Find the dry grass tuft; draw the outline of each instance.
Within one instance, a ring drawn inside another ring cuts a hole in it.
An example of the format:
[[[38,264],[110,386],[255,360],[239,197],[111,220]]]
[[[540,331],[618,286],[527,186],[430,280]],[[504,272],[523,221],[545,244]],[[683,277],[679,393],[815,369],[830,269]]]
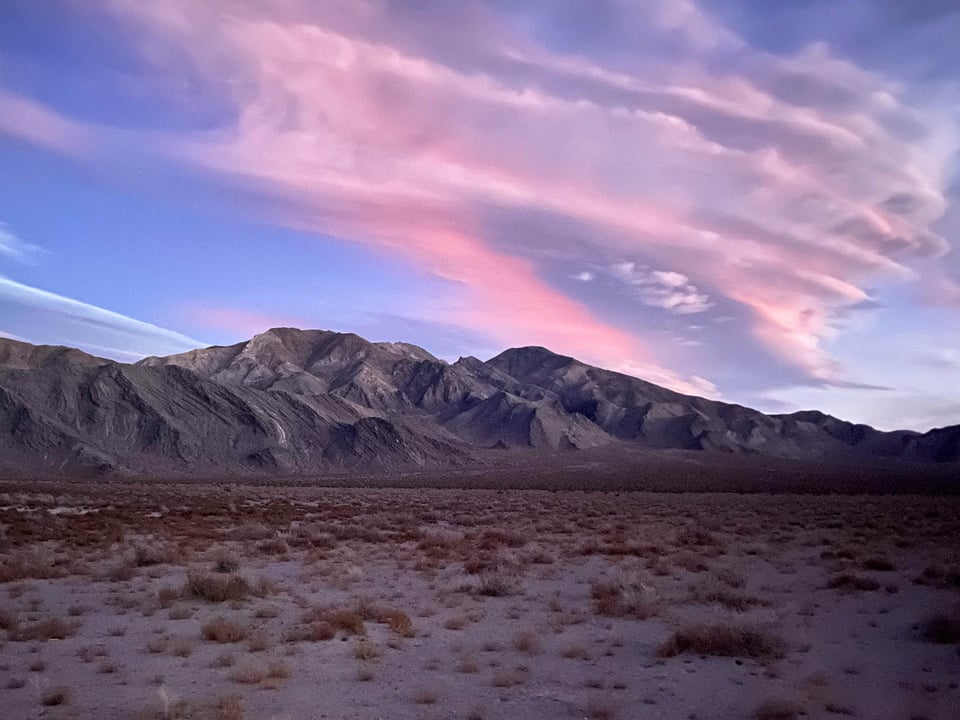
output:
[[[503,567],[495,567],[479,573],[479,586],[477,591],[480,595],[490,597],[504,597],[521,594],[523,590],[522,578],[515,569]]]
[[[218,697],[215,708],[215,716],[216,720],[243,720],[244,715],[242,699],[237,694]]]
[[[70,692],[69,688],[59,686],[45,690],[41,697],[41,703],[45,706],[59,706],[67,704],[70,698]]]
[[[960,605],[951,611],[936,614],[926,620],[921,627],[922,637],[929,642],[940,644],[960,644]]]
[[[169,648],[171,654],[177,657],[185,658],[190,656],[193,651],[193,646],[188,640],[180,638],[170,643]]]
[[[245,684],[259,684],[264,679],[265,675],[262,669],[253,665],[243,665],[233,670],[230,674],[230,679],[236,683]]]
[[[159,607],[163,609],[167,609],[171,607],[181,598],[183,594],[181,589],[170,587],[163,587],[157,593],[157,599]]]
[[[638,574],[625,572],[612,581],[594,580],[591,584],[591,596],[595,613],[610,617],[619,617],[630,616],[642,620],[656,615],[660,610],[656,590],[641,581]]]
[[[522,686],[528,684],[530,675],[528,670],[524,668],[518,667],[519,668],[498,670],[493,677],[493,685],[496,687],[503,687]]]
[[[138,545],[134,545],[134,553],[133,562],[136,567],[145,567],[163,564],[177,563],[178,555],[176,548],[171,545],[165,544],[159,544],[154,546]]]
[[[867,559],[862,563],[862,567],[866,570],[886,572],[893,571],[895,568],[892,562],[888,559],[884,557],[872,557]]]
[[[801,713],[801,708],[794,703],[786,700],[776,699],[765,701],[754,712],[753,717],[757,720],[795,720]]]
[[[277,660],[269,663],[267,667],[267,677],[275,679],[285,679],[290,677],[292,673],[290,665],[286,662],[282,660]]]
[[[846,573],[833,576],[828,582],[827,587],[831,589],[839,589],[849,591],[874,591],[880,588],[880,583],[873,578],[855,575]]]
[[[365,638],[363,638],[356,643],[353,650],[354,657],[360,660],[370,660],[376,658],[380,655],[380,651],[377,645],[373,642]]]
[[[241,601],[246,599],[251,593],[251,587],[248,581],[242,576],[231,574],[227,575],[189,572],[182,592],[184,596],[197,598],[212,602]]]
[[[720,625],[693,624],[675,631],[667,641],[661,645],[658,652],[661,657],[671,657],[684,653],[691,653],[710,656],[741,657],[756,659],[775,659],[783,657],[786,651],[786,643],[780,636],[756,627],[736,627]]]
[[[587,706],[587,716],[592,720],[612,720],[617,717],[619,710],[616,704],[609,701],[599,700],[591,700]]]
[[[391,631],[401,637],[409,638],[415,636],[415,631],[413,627],[412,621],[408,614],[400,610],[390,609],[382,617],[381,622],[385,622]]]
[[[530,655],[534,655],[540,653],[540,644],[539,639],[536,634],[531,630],[524,630],[516,633],[512,639],[512,646],[518,651]]]
[[[58,618],[50,617],[32,624],[18,627],[12,633],[12,639],[19,641],[42,641],[54,639],[60,640],[73,636],[77,631],[80,624],[76,621],[67,622]]]
[[[913,582],[916,584],[936,587],[941,588],[960,588],[960,568],[954,567],[949,569],[936,565],[928,565],[922,572]]]
[[[334,635],[337,631],[341,631],[348,635],[365,635],[366,631],[363,614],[357,609],[343,608],[315,608],[304,614],[303,621],[311,626],[311,632],[317,632],[322,636],[313,639],[329,639],[334,636],[324,637],[329,632],[328,628],[332,628]]]
[[[237,643],[247,638],[249,634],[249,630],[247,626],[228,620],[222,617],[218,617],[205,623],[201,628],[202,636],[208,641],[220,643]]]
[[[17,614],[13,611],[5,609],[0,609],[0,629],[11,633],[15,632],[18,626]]]
[[[580,645],[566,645],[561,652],[561,656],[568,659],[586,660],[590,659],[589,651],[584,647]]]
[[[437,702],[438,698],[438,693],[434,690],[425,688],[421,688],[415,694],[414,699],[417,704],[433,704]]]

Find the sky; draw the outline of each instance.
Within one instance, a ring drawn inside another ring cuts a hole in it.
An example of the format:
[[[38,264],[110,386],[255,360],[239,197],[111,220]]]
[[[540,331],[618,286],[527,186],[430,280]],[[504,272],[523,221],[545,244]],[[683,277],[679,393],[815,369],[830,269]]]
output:
[[[954,0],[697,0],[270,0],[4,0],[0,5],[0,334],[35,343],[64,344],[123,361],[243,340],[276,325],[355,332],[371,340],[413,342],[450,361],[469,354],[486,359],[510,346],[538,345],[685,392],[778,412],[812,408],[877,427],[922,429],[960,423],[960,8]]]

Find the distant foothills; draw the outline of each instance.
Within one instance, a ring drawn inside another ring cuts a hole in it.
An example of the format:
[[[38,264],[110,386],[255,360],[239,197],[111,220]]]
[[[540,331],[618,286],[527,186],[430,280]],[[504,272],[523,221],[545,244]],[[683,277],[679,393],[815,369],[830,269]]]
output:
[[[380,470],[496,464],[499,459],[565,453],[600,447],[670,449],[702,453],[731,453],[832,462],[960,463],[960,425],[932,430],[883,432],[813,411],[771,416],[745,407],[681,394],[627,375],[597,368],[537,346],[510,349],[485,362],[469,356],[450,364],[409,343],[372,343],[354,334],[277,327],[233,346],[204,348],[168,357],[151,357],[134,364],[117,363],[65,347],[39,346],[0,338],[0,471],[67,476],[289,474],[349,469]]]

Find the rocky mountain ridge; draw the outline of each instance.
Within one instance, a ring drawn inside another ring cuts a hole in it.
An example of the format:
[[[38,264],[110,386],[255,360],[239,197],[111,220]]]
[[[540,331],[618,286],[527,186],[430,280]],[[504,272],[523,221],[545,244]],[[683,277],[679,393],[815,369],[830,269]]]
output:
[[[94,357],[78,350],[0,340],[0,469],[60,474],[194,474],[311,473],[337,469],[460,466],[495,462],[507,452],[555,452],[619,446],[755,454],[774,457],[853,462],[861,458],[938,463],[960,462],[960,425],[921,433],[908,431],[882,432],[813,411],[771,416],[744,407],[681,394],[636,378],[597,368],[539,347],[512,348],[485,362],[469,357],[448,364],[415,345],[369,342],[353,334],[279,327],[229,347],[213,347],[126,364]]]

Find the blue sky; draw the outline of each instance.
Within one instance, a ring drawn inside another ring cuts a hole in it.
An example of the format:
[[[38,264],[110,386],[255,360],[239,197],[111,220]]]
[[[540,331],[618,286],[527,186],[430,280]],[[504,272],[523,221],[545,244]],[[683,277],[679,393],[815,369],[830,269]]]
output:
[[[777,411],[814,407],[875,426],[925,428],[960,422],[960,291],[958,150],[960,143],[960,12],[951,3],[610,0],[433,3],[372,0],[273,3],[104,0],[7,1],[0,16],[0,333],[33,342],[67,344],[124,360],[241,340],[276,324],[327,328],[422,345],[441,357],[490,356],[511,345],[538,344],[685,391]]]

